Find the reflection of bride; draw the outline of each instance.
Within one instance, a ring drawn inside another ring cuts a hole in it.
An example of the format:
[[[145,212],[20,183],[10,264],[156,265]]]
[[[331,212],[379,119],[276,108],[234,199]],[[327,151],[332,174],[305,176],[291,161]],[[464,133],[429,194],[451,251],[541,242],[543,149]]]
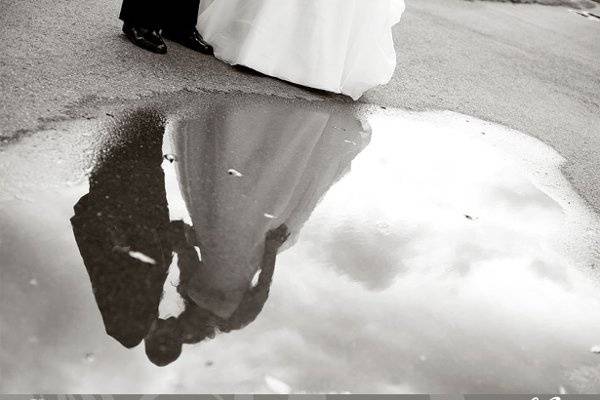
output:
[[[266,103],[247,100],[232,102],[225,99],[204,104],[205,116],[181,120],[175,127],[174,147],[178,156],[178,172],[181,190],[193,223],[197,244],[201,248],[202,264],[187,284],[186,293],[198,306],[211,312],[221,318],[229,318],[239,307],[255,275],[265,261],[265,236],[279,227],[286,227],[291,235],[285,246],[292,245],[302,225],[328,188],[346,172],[351,161],[366,144],[369,137],[355,118],[332,111],[324,111],[278,103]]]
[[[163,119],[154,112],[141,110],[124,117],[115,134],[118,139],[101,154],[90,176],[90,191],[75,204],[75,214],[71,220],[73,229],[107,333],[127,347],[135,347],[144,339],[147,357],[157,365],[166,365],[178,358],[184,343],[197,343],[219,331],[226,332],[243,328],[257,317],[267,299],[278,251],[292,244],[302,225],[329,187],[344,174],[353,159],[370,139],[351,115],[241,98],[233,104],[226,97],[217,97],[193,109],[203,113],[175,124],[175,145],[179,158],[177,164],[180,184],[193,226],[178,220],[170,220],[165,189],[165,177],[162,167]],[[173,252],[176,256],[181,277],[177,290],[185,300],[185,310],[176,318],[160,319],[158,309]],[[228,175],[229,168],[239,171],[242,176]],[[198,256],[195,245],[201,248],[202,261]],[[256,283],[252,286],[252,278],[260,270]]]

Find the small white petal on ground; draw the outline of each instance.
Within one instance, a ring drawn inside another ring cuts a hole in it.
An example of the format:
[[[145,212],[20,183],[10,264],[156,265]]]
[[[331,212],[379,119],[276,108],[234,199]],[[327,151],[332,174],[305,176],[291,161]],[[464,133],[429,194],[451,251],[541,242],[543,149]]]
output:
[[[234,169],[229,169],[227,174],[238,177],[242,177],[244,175],[238,171]]]
[[[260,276],[261,270],[258,270],[254,275],[251,281],[251,287],[256,287],[257,284]]]
[[[273,391],[274,393],[279,394],[287,394],[291,393],[291,387],[285,383],[269,375],[265,375],[265,381],[269,389]]]
[[[264,213],[264,215],[265,217],[270,219],[274,219],[276,218],[275,215],[267,213]]]
[[[134,251],[129,251],[128,253],[130,257],[131,257],[138,260],[148,264],[152,264],[155,265],[156,261],[152,258],[140,252]]]
[[[600,345],[596,345],[594,346],[589,350],[593,353],[596,354],[600,354]]]

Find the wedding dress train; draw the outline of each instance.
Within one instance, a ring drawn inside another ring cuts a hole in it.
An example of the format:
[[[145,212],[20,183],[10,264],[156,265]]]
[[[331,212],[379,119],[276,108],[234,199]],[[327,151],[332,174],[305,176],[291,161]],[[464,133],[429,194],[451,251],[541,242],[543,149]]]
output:
[[[243,65],[265,74],[302,85],[348,95],[357,100],[366,90],[391,80],[397,62],[391,28],[399,21],[404,9],[404,0],[201,0],[198,30],[214,48],[216,57],[233,65]]]

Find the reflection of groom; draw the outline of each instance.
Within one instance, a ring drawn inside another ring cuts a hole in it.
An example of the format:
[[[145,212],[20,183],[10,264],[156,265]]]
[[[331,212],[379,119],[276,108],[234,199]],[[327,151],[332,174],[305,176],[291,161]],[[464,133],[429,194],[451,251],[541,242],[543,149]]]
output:
[[[178,0],[170,2],[166,0],[123,0],[121,11],[119,18],[124,21],[123,31],[130,41],[140,47],[153,52],[163,54],[167,52],[167,48],[161,36],[161,30],[164,37],[196,51],[206,54],[212,54],[212,47],[206,43],[196,29],[200,0]]]
[[[254,287],[248,281],[248,289],[238,307],[229,318],[223,319],[196,305],[188,295],[190,278],[197,276],[201,282],[205,268],[194,247],[199,245],[194,228],[181,221],[170,221],[166,194],[162,150],[164,130],[164,121],[160,114],[150,110],[141,110],[131,114],[119,124],[117,145],[101,153],[89,178],[90,190],[74,206],[75,215],[71,219],[75,239],[87,270],[94,295],[107,333],[128,348],[133,348],[145,339],[147,355],[152,362],[160,366],[169,364],[179,357],[182,345],[196,343],[215,335],[216,331],[227,332],[243,328],[257,317],[267,299],[279,248],[290,235],[285,224],[265,233],[265,246],[258,282]],[[187,304],[184,311],[178,318],[159,319],[159,306],[168,272],[175,252],[180,272],[178,291]]]
[[[91,281],[93,290],[107,333],[128,348],[137,346],[143,339],[158,316],[158,309],[169,266],[172,260],[169,212],[166,197],[164,174],[161,166],[163,159],[162,148],[164,128],[161,116],[154,112],[144,110],[131,114],[120,126],[119,145],[101,153],[89,178],[90,192],[83,196],[74,207],[75,214],[71,220],[75,238]],[[146,259],[134,258],[130,254],[143,254]]]

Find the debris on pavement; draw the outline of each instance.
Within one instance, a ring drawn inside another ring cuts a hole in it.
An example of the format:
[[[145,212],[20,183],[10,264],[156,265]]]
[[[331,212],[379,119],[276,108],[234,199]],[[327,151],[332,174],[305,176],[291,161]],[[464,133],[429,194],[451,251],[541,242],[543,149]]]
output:
[[[253,288],[257,286],[261,272],[263,270],[258,270],[254,275],[251,281],[251,287]]]
[[[228,174],[236,177],[241,177],[244,175],[238,171],[234,169],[229,169],[228,172]]]
[[[128,253],[130,257],[131,257],[145,263],[155,265],[156,261],[152,258],[140,252],[134,251],[129,251]]]
[[[121,252],[126,253],[132,258],[136,259],[144,263],[149,264],[155,265],[156,261],[152,258],[148,256],[143,253],[137,251],[133,251],[128,247],[118,246],[114,246],[113,250]]]

